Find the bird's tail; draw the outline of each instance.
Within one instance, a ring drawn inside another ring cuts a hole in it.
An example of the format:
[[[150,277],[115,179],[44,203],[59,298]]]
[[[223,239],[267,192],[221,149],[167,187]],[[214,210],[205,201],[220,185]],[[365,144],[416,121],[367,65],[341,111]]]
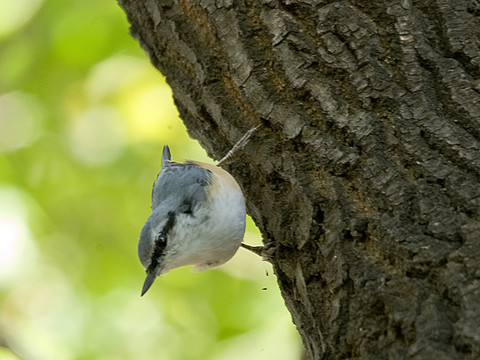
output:
[[[167,164],[167,163],[171,161],[171,155],[170,150],[168,146],[169,145],[165,145],[163,149],[161,160],[161,167],[164,168]]]

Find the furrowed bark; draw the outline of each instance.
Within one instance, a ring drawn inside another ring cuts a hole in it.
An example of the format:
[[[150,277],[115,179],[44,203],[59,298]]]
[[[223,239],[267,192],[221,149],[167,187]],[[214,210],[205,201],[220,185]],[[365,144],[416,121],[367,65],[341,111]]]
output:
[[[131,25],[131,32],[171,86],[175,102],[191,136],[197,139],[213,157],[220,159],[247,130],[263,122],[239,156],[227,167],[244,189],[250,214],[262,232],[285,302],[300,333],[309,359],[479,359],[480,351],[480,5],[477,1],[447,0],[369,2],[355,1],[147,1],[119,0]]]

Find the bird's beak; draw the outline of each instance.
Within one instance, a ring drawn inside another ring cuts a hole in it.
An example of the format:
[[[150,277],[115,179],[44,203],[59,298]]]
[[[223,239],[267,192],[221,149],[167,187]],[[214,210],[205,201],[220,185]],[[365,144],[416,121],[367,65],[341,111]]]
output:
[[[147,275],[142,289],[141,296],[143,296],[149,289],[155,280],[156,278],[156,273],[154,272],[148,272],[147,270]]]

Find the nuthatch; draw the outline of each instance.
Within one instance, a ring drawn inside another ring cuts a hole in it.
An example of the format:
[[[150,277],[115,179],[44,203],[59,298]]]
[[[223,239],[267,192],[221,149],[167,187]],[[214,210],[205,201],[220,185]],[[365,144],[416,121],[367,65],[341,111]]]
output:
[[[172,161],[169,147],[165,145],[161,160],[161,170],[153,186],[152,197],[152,213],[142,229],[138,246],[138,254],[147,274],[142,291],[142,297],[153,283],[156,277],[178,267],[194,264],[196,271],[203,271],[222,264],[229,260],[236,252],[241,244],[244,235],[246,222],[246,207],[242,192],[238,184],[230,174],[217,166],[195,161],[180,163]]]

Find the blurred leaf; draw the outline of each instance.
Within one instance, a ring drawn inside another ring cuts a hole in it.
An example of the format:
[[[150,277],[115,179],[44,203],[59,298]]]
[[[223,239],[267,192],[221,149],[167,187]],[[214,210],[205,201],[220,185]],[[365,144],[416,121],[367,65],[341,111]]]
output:
[[[169,87],[129,35],[125,16],[114,2],[49,0],[45,2],[22,0],[0,4],[0,54],[0,215],[1,261],[0,268],[0,328],[7,329],[15,351],[26,358],[65,359],[230,359],[245,354],[250,359],[292,359],[300,356],[298,338],[280,294],[270,268],[257,257],[242,250],[220,269],[194,275],[188,268],[178,269],[160,278],[144,298],[139,296],[145,273],[137,258],[137,240],[143,224],[150,213],[151,186],[159,169],[161,149],[168,142],[175,160],[194,159],[211,162],[197,143],[189,138],[173,104]],[[250,244],[260,243],[258,232],[250,223],[246,239]],[[0,358],[11,356],[2,348]]]

